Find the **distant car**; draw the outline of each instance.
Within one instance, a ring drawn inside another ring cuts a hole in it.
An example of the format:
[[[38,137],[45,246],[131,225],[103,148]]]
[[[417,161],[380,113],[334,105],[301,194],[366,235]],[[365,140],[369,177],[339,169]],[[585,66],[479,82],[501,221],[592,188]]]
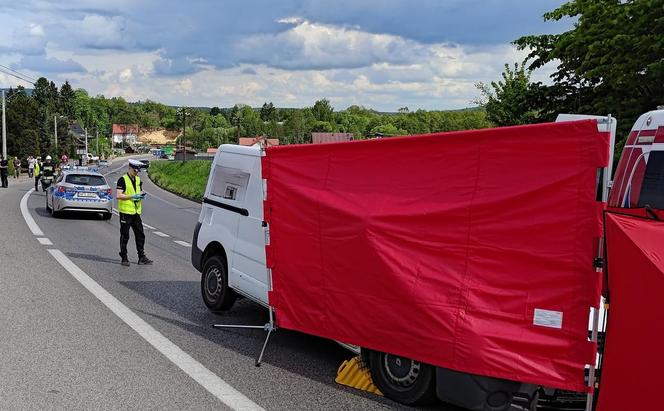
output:
[[[88,162],[98,162],[99,160],[99,156],[95,156],[89,153],[87,153],[87,158]]]
[[[102,174],[92,171],[77,169],[64,170],[58,177],[55,183],[48,188],[46,194],[46,209],[55,217],[59,214],[66,211],[96,213],[101,213],[106,221],[111,218],[112,214],[113,199],[112,195],[113,191]]]
[[[140,162],[144,164],[144,167],[142,168],[148,169],[150,165],[150,161],[147,159],[139,159]]]

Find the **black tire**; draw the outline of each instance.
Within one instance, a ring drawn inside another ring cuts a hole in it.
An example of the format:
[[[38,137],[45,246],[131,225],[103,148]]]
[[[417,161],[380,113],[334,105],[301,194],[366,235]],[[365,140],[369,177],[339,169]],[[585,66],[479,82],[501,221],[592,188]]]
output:
[[[226,311],[230,309],[236,301],[237,295],[233,290],[228,287],[228,278],[226,264],[223,259],[217,256],[213,256],[206,260],[203,269],[201,279],[201,291],[205,305],[213,312]]]
[[[103,213],[102,215],[102,219],[105,220],[110,220],[112,216],[112,213]]]
[[[403,404],[410,405],[418,405],[431,404],[437,400],[435,388],[435,367],[403,357],[376,351],[369,351],[369,367],[373,382],[386,397]]]

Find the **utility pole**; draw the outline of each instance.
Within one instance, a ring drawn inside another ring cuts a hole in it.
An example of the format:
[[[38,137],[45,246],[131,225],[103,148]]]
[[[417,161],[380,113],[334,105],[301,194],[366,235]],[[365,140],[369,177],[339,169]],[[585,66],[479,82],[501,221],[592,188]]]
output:
[[[58,136],[57,131],[58,133],[57,126],[58,126],[57,121],[57,115],[54,115],[54,127],[55,143],[55,147],[56,153],[57,155],[58,141]]]
[[[95,129],[96,133],[96,145],[97,151],[96,155],[101,159],[101,157],[99,149],[99,140],[98,131],[99,130]]]
[[[6,134],[6,125],[5,108],[6,102],[5,95],[5,91],[3,88],[2,93],[2,154],[5,160],[7,159],[7,155]]]
[[[85,131],[85,153],[86,165],[88,161],[88,132],[86,128]]]
[[[184,161],[186,161],[187,152],[186,143],[186,111],[185,107],[182,107],[183,123],[183,139],[182,137],[183,145],[183,149]]]

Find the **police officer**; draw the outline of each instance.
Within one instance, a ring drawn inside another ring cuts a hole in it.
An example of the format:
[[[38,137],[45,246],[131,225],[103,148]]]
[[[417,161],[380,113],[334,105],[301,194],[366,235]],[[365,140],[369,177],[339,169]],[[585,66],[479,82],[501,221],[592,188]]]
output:
[[[141,219],[142,209],[142,201],[145,197],[145,193],[142,188],[142,183],[138,175],[140,169],[145,165],[138,161],[130,159],[127,173],[120,178],[117,183],[117,189],[118,209],[120,220],[120,250],[121,264],[124,266],[130,266],[127,254],[127,244],[129,240],[129,231],[131,227],[134,234],[139,259],[138,260],[138,265],[147,265],[154,262],[146,257],[144,252],[145,236]]]
[[[41,157],[37,157],[34,168],[34,185],[36,193],[38,190],[38,184],[40,180],[41,176],[41,170],[42,164]]]
[[[0,154],[0,181],[1,185],[4,189],[8,187],[8,168],[9,164],[8,161],[3,154]]]

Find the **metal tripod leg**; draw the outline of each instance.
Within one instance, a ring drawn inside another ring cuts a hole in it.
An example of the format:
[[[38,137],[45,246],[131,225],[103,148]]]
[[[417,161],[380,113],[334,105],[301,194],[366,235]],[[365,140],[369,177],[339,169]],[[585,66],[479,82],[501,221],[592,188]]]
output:
[[[258,357],[255,361],[255,366],[260,367],[264,353],[268,343],[271,333],[277,329],[274,323],[274,318],[273,313],[271,308],[269,311],[269,322],[262,326],[248,325],[242,325],[234,324],[230,325],[224,324],[213,324],[211,328],[216,328],[221,329],[225,328],[246,329],[261,329],[267,331],[267,335],[260,352]]]

